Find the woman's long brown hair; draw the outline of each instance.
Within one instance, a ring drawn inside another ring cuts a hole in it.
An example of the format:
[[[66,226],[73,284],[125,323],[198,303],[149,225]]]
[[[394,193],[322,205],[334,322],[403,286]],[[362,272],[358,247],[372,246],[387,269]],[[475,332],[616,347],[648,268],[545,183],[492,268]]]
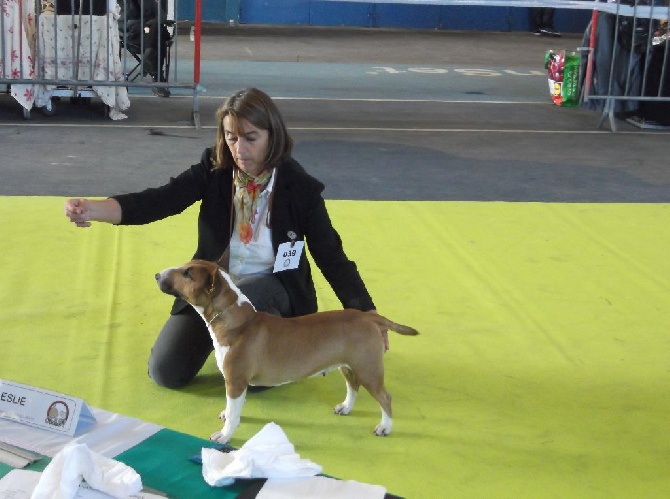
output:
[[[217,136],[212,159],[215,169],[221,168],[226,169],[231,168],[235,165],[234,160],[226,143],[223,121],[226,116],[230,117],[235,133],[239,135],[241,131],[240,123],[242,119],[246,120],[257,128],[269,131],[269,144],[265,164],[268,168],[274,166],[291,155],[293,143],[280,113],[274,102],[267,94],[256,88],[248,88],[231,95],[217,111]]]

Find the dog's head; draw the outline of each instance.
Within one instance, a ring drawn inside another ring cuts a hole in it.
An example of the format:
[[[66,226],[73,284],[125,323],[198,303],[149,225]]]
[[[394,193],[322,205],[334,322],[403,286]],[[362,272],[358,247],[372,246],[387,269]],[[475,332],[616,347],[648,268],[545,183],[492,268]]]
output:
[[[156,280],[161,291],[167,294],[178,297],[197,307],[203,307],[212,301],[213,297],[220,291],[221,283],[221,277],[219,273],[219,268],[216,263],[202,260],[194,260],[182,266],[166,269],[155,275]]]

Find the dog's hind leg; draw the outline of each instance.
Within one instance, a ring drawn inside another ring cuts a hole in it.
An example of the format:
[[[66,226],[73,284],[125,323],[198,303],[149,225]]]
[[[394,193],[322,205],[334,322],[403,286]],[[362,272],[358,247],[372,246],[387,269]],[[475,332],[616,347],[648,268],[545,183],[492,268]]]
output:
[[[360,382],[354,372],[348,366],[342,366],[338,368],[346,380],[346,385],[347,391],[345,399],[342,403],[337,405],[333,410],[334,413],[340,415],[348,415],[351,411],[354,405],[358,392],[360,386]]]
[[[347,379],[350,377],[357,380],[357,385],[363,386],[378,403],[379,403],[382,417],[380,423],[374,428],[373,433],[377,436],[385,436],[391,434],[392,424],[392,411],[391,396],[385,388],[384,379],[383,351],[377,347],[377,353],[378,357],[376,359],[371,355],[351,365],[351,373]]]
[[[380,422],[373,431],[374,435],[379,436],[386,436],[390,434],[392,429],[392,411],[391,396],[389,392],[385,389],[384,384],[383,377],[375,379],[371,384],[362,380],[362,384],[366,389],[379,404],[380,406],[382,417]]]
[[[234,432],[240,423],[242,408],[244,404],[246,395],[246,389],[236,398],[232,398],[227,390],[226,401],[226,406],[224,411],[220,414],[220,418],[224,421],[224,425],[221,431],[211,435],[210,440],[220,443],[228,443],[232,437]]]
[[[392,429],[391,402],[391,395],[384,389],[379,398],[373,394],[373,395],[380,404],[382,418],[380,422],[373,431],[374,435],[379,436],[386,436],[390,434]]]

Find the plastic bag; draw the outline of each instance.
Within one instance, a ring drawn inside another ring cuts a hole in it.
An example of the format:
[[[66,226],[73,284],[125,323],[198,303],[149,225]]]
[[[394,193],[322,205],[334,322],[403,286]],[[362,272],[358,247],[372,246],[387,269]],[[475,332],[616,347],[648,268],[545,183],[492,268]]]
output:
[[[581,56],[575,52],[567,52],[564,50],[548,50],[545,55],[545,69],[547,69],[550,94],[553,101],[556,105],[564,107],[570,107],[577,106],[579,102],[579,75]]]

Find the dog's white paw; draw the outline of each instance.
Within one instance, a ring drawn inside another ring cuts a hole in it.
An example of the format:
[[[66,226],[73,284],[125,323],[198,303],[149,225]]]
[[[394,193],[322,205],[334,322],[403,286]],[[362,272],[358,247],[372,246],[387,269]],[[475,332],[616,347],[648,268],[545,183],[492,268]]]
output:
[[[351,406],[348,405],[344,403],[341,403],[334,407],[333,412],[338,415],[348,415],[351,411]]]
[[[373,431],[374,435],[379,436],[386,436],[390,434],[391,432],[391,426],[387,426],[383,424],[378,424]]]
[[[228,443],[231,439],[232,435],[226,435],[224,431],[222,430],[211,435],[210,438],[211,441],[219,443],[224,444]]]

